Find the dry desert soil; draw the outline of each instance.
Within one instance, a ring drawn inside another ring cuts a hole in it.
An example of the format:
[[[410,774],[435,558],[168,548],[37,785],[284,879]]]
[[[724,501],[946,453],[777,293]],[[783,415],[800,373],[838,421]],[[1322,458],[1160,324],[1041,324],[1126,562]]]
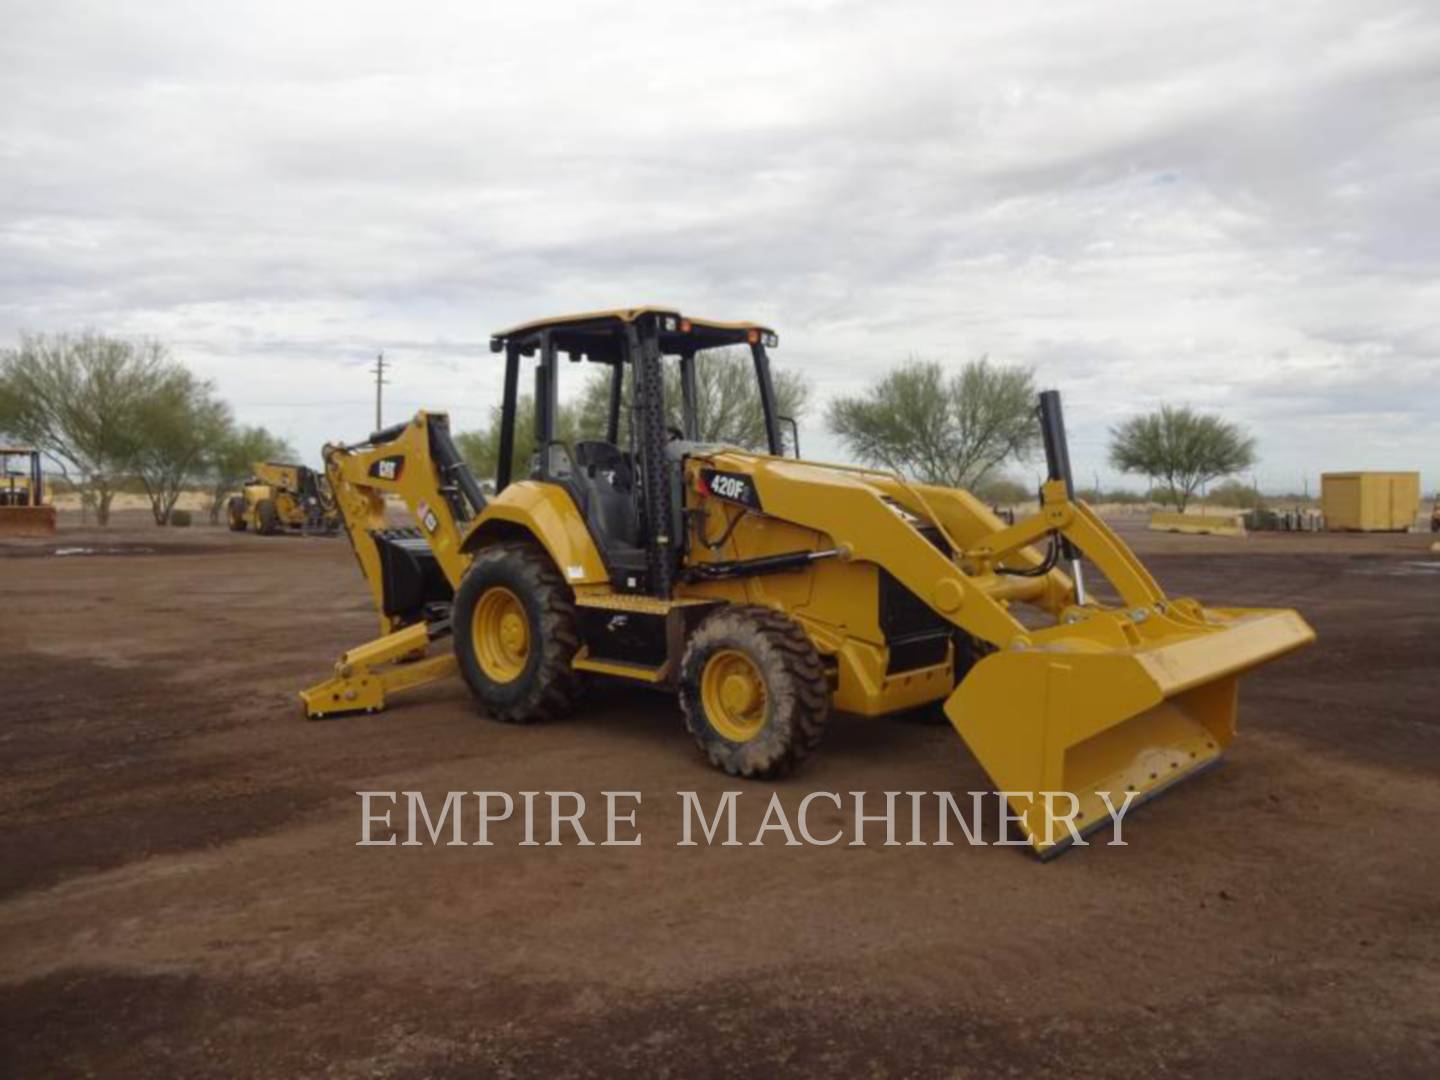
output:
[[[211,527],[160,530],[131,513],[104,532],[65,519],[55,540],[0,542],[0,1077],[1017,1076],[1440,1076],[1440,563],[1427,536],[1255,536],[1242,540],[1150,534],[1128,526],[1125,533],[1169,592],[1219,604],[1298,607],[1320,640],[1243,680],[1239,735],[1224,765],[1132,813],[1120,848],[1096,841],[1043,865],[1015,847],[784,847],[679,847],[678,791],[695,790],[708,805],[735,784],[706,767],[665,696],[606,689],[567,721],[519,729],[479,717],[459,680],[420,689],[382,714],[306,723],[294,693],[326,675],[338,653],[373,636],[376,622],[345,539],[239,536]],[[359,790],[577,790],[596,804],[605,790],[641,790],[641,847],[402,846],[359,847]],[[772,789],[792,812],[809,791],[983,791],[985,776],[948,726],[840,718],[807,768],[779,784],[746,786],[741,818],[752,830]],[[821,802],[815,831],[840,816]]]

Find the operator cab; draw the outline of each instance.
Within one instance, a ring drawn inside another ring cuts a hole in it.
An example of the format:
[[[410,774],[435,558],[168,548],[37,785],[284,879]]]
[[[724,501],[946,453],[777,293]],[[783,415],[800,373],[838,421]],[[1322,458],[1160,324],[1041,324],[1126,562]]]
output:
[[[516,452],[516,424],[522,361],[533,360],[535,415],[531,478],[560,486],[572,496],[619,590],[668,595],[682,558],[686,534],[682,519],[681,464],[685,455],[709,438],[696,372],[709,350],[745,348],[753,362],[766,450],[777,457],[785,452],[781,425],[795,421],[778,415],[767,350],[779,344],[774,332],[758,324],[695,319],[666,308],[643,307],[544,319],[493,334],[490,350],[507,356],[495,490],[499,493],[511,482]],[[604,364],[611,370],[602,430],[587,431],[568,441],[560,430],[560,356],[574,363]]]
[[[31,447],[9,446],[0,446],[0,507],[39,507],[44,503],[44,487],[40,452]]]

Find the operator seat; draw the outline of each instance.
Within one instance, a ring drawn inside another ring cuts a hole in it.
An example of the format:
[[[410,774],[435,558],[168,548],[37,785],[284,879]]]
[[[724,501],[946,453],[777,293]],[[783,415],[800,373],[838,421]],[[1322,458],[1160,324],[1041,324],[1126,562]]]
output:
[[[574,443],[574,455],[577,468],[576,482],[585,489],[586,497],[582,503],[589,524],[604,550],[615,553],[640,547],[639,524],[634,487],[635,471],[630,456],[614,444],[603,440],[582,440]]]

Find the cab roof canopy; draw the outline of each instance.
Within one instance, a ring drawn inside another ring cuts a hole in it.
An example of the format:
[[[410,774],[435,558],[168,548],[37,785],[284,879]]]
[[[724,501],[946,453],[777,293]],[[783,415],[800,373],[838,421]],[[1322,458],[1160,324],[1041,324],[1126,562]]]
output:
[[[673,308],[648,306],[592,312],[534,320],[493,333],[490,350],[500,352],[508,345],[514,346],[522,355],[531,356],[539,347],[542,335],[548,332],[557,350],[571,354],[571,359],[585,358],[596,362],[615,363],[623,358],[620,329],[653,317],[658,328],[661,351],[665,353],[683,353],[724,346],[759,344],[772,348],[778,346],[778,337],[768,328],[752,322],[725,322],[684,316]]]

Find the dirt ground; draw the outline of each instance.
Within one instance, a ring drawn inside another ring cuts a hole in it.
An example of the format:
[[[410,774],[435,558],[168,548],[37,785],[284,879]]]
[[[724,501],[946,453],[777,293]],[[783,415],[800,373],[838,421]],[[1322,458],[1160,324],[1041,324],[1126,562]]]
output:
[[[1297,606],[1320,641],[1243,681],[1240,736],[1223,766],[1131,814],[1122,848],[1096,842],[1044,865],[1008,846],[846,847],[679,847],[678,790],[696,790],[709,806],[733,783],[706,768],[668,699],[640,691],[607,691],[567,722],[517,729],[479,718],[459,681],[422,689],[384,714],[316,723],[301,720],[294,695],[376,627],[345,540],[261,538],[205,527],[159,530],[131,511],[105,533],[63,524],[54,543],[0,541],[0,1076],[865,1076],[1440,1076],[1440,563],[1427,536],[1253,536],[1246,541],[1125,531],[1169,592],[1217,603]],[[359,847],[359,791],[544,790],[642,790],[641,847],[519,847],[503,832],[495,847]],[[781,784],[746,786],[741,817],[753,830],[773,786],[792,811],[808,791],[985,790],[985,777],[949,728],[840,718],[809,767]]]

